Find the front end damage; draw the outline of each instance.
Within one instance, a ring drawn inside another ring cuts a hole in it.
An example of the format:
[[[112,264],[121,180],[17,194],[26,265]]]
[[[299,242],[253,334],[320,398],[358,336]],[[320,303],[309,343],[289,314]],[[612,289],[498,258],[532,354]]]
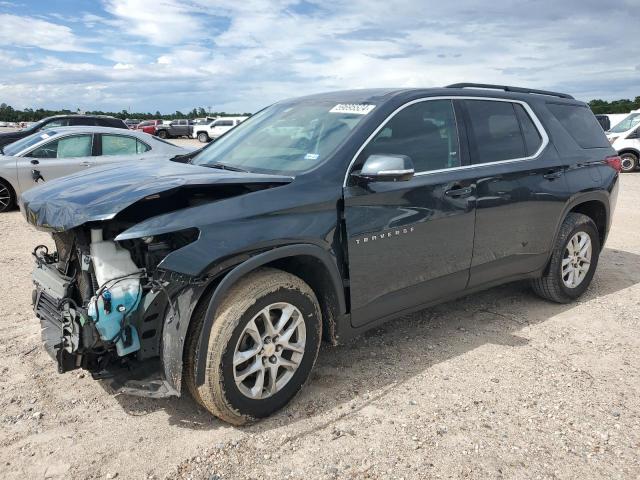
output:
[[[78,368],[88,370],[95,379],[107,379],[115,389],[126,393],[155,397],[161,397],[179,394],[174,382],[168,382],[164,379],[160,356],[163,322],[170,321],[177,314],[174,299],[180,290],[198,280],[182,276],[169,275],[158,268],[158,264],[169,253],[195,240],[198,234],[196,229],[123,242],[114,242],[116,232],[108,227],[78,228],[66,232],[52,234],[57,249],[51,253],[46,246],[37,246],[33,253],[36,265],[33,272],[33,307],[41,325],[42,338],[47,351],[56,362],[60,374]]]
[[[33,306],[42,327],[42,335],[47,350],[55,360],[61,373],[82,367],[98,379],[108,379],[114,388],[127,393],[156,397],[179,395],[182,382],[183,350],[192,314],[213,276],[224,270],[226,259],[237,247],[229,238],[243,233],[230,233],[230,224],[241,229],[248,224],[242,220],[246,212],[245,196],[288,184],[292,179],[287,177],[202,167],[159,159],[123,165],[115,164],[51,181],[27,191],[20,198],[21,209],[27,221],[38,229],[51,232],[56,248],[50,251],[46,246],[35,247]]]

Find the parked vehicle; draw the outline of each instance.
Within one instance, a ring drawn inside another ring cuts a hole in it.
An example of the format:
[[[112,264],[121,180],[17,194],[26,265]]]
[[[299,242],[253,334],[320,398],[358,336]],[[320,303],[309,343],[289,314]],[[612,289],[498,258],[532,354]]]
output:
[[[631,172],[638,168],[640,156],[640,110],[635,110],[607,132],[607,137],[612,145],[621,157],[622,167],[622,172]]]
[[[193,131],[194,121],[189,119],[180,119],[178,120],[174,120],[167,124],[158,125],[156,129],[156,135],[159,137],[164,139],[178,137],[191,136]]]
[[[56,128],[68,126],[99,126],[117,128],[127,128],[123,121],[109,116],[85,115],[58,115],[43,119],[27,128],[19,131],[0,133],[0,147],[3,147],[20,139],[51,128]]]
[[[303,385],[314,365],[321,339],[337,344],[393,318],[432,304],[511,281],[529,279],[537,295],[564,304],[582,296],[592,280],[609,229],[617,195],[620,161],[588,106],[565,94],[492,85],[460,84],[438,89],[352,90],[283,101],[266,108],[203,149],[171,161],[138,162],[125,169],[114,167],[49,182],[22,195],[22,209],[28,222],[52,233],[58,252],[36,247],[34,309],[41,322],[46,347],[62,372],[83,367],[129,394],[157,397],[184,394],[183,385],[208,411],[233,424],[267,416],[285,405]]]
[[[147,120],[141,122],[136,126],[136,130],[140,130],[151,135],[155,135],[159,125],[163,125],[163,120]]]
[[[128,129],[136,130],[137,126],[141,121],[138,119],[128,119],[128,118],[124,120],[124,122],[127,126]]]
[[[0,122],[0,127],[7,127],[9,126],[7,122]]]
[[[0,156],[0,213],[13,208],[19,195],[32,187],[47,181],[92,167],[125,161],[134,161],[162,156],[166,157],[184,154],[188,151],[142,132],[125,131],[120,128],[82,126],[53,128],[33,134],[4,147]],[[99,190],[99,186],[93,186]]]
[[[608,115],[602,114],[600,114],[594,115],[604,131],[608,131],[611,127],[611,123]]]
[[[249,117],[220,117],[215,120],[207,124],[196,125],[193,129],[193,138],[197,138],[202,144],[216,139],[248,118]]]

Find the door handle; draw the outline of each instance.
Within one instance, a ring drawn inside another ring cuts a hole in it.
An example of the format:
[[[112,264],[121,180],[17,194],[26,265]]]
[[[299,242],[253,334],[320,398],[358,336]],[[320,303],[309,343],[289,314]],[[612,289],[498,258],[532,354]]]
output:
[[[92,163],[88,161],[83,161],[81,164],[82,166],[89,167],[93,164]]]
[[[474,190],[470,187],[466,187],[462,188],[455,188],[445,191],[445,195],[454,198],[462,198],[470,196],[473,191]]]
[[[544,178],[548,180],[553,180],[558,178],[562,176],[564,172],[562,171],[564,170],[551,170],[544,174],[543,177]]]
[[[29,162],[33,165],[37,165],[39,164],[39,160],[33,159]]]

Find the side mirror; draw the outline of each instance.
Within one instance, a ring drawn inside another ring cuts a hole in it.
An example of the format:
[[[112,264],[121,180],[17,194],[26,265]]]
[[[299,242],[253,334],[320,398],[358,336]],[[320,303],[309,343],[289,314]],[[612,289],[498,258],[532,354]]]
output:
[[[361,170],[352,174],[358,177],[370,181],[378,181],[387,182],[406,181],[412,178],[415,173],[414,167],[411,158],[405,155],[383,154],[373,154],[367,158]]]

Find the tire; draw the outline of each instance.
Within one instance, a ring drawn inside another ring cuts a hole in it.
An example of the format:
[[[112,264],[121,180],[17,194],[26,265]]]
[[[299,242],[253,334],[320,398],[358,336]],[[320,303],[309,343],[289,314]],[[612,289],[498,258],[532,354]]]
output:
[[[298,277],[280,270],[266,268],[250,273],[231,288],[218,309],[210,332],[204,332],[208,337],[208,348],[205,354],[206,366],[204,384],[197,387],[195,380],[195,366],[197,359],[197,345],[208,304],[205,300],[194,316],[194,327],[186,344],[185,382],[196,401],[218,418],[235,425],[242,425],[254,419],[267,417],[283,407],[297,394],[309,376],[317,357],[321,339],[321,315],[317,299],[311,288]],[[284,321],[279,336],[269,331],[267,325],[278,327],[278,321]],[[267,321],[263,313],[268,311],[273,323]],[[274,371],[276,382],[272,381]],[[238,360],[234,366],[234,358]]]
[[[634,171],[638,166],[638,156],[632,153],[625,153],[620,155],[621,161],[621,172],[626,173]]]
[[[170,136],[169,133],[165,130],[160,130],[157,132],[157,136],[162,139],[166,139],[171,137]]]
[[[211,140],[206,132],[200,132],[197,137],[200,142],[203,143],[207,143]]]
[[[11,185],[7,181],[0,179],[0,213],[2,213],[13,209],[16,203],[16,199],[14,191]]]
[[[582,295],[586,290],[591,282],[597,266],[600,250],[600,238],[596,225],[590,217],[577,213],[569,213],[565,219],[562,225],[554,246],[550,262],[546,273],[540,278],[532,280],[532,287],[535,293],[543,298],[562,304],[571,302]],[[580,244],[585,234],[590,244],[590,256],[588,265],[580,260],[572,261],[573,257],[570,252],[572,248],[569,244],[576,238]],[[569,272],[574,269],[573,265],[580,265],[581,274],[576,273],[573,278],[570,273],[563,275],[563,268],[567,268]],[[587,270],[583,271],[586,265]],[[568,264],[563,266],[563,262]]]

